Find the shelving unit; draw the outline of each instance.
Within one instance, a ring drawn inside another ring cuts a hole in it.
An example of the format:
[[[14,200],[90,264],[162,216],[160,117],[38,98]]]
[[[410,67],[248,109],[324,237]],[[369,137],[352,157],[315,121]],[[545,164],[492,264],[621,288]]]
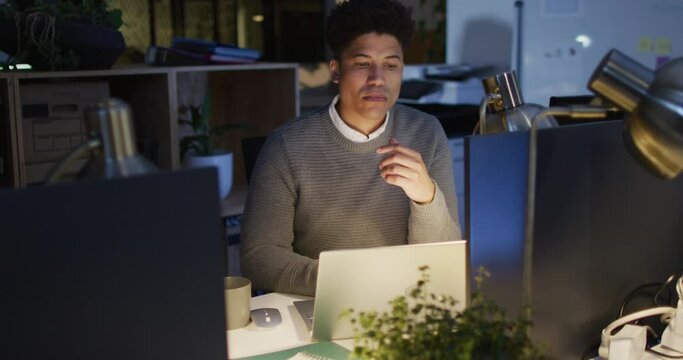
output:
[[[27,183],[24,148],[24,135],[22,129],[22,87],[28,84],[104,81],[109,85],[110,96],[122,99],[131,105],[137,138],[147,145],[140,151],[152,160],[160,168],[166,170],[178,169],[181,162],[178,143],[182,133],[178,123],[180,105],[200,105],[207,91],[211,93],[213,108],[211,121],[214,125],[225,123],[245,123],[249,128],[229,132],[218,142],[225,148],[234,152],[234,186],[239,188],[246,183],[241,148],[241,138],[266,135],[280,125],[299,115],[298,65],[286,63],[259,63],[243,65],[216,65],[177,67],[160,67],[138,66],[95,71],[33,72],[0,73],[0,130],[2,134],[0,185],[7,187],[25,187]]]

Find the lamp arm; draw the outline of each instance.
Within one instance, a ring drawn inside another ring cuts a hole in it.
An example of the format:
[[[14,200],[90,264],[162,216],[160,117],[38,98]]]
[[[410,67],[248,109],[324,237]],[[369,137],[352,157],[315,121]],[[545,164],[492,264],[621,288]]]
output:
[[[608,109],[600,107],[580,106],[569,106],[567,107],[552,107],[541,111],[532,118],[529,139],[527,185],[527,195],[525,213],[525,228],[522,281],[524,315],[527,320],[531,321],[532,309],[532,294],[533,248],[534,236],[533,231],[535,220],[535,200],[537,160],[537,139],[538,125],[542,119],[548,116],[565,116],[575,119],[596,119],[605,118],[608,113]]]
[[[482,134],[486,133],[486,117],[487,109],[489,102],[497,100],[495,96],[490,94],[485,94],[482,98],[480,102],[479,109],[479,120],[473,131],[473,134],[478,134],[476,133]]]
[[[88,152],[96,149],[101,146],[101,141],[97,138],[93,138],[82,144],[77,147],[65,157],[56,165],[52,169],[46,178],[45,183],[50,184],[57,182],[65,174],[67,170],[69,165],[74,161]]]
[[[479,120],[475,128],[473,133],[476,134],[483,134],[484,132],[486,112],[486,108],[488,101],[488,95],[484,95],[486,96],[483,96],[480,102],[479,109]]]

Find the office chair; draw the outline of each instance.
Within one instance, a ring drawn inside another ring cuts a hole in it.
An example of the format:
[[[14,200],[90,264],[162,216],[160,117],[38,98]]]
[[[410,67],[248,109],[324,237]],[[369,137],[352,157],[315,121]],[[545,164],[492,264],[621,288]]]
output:
[[[435,116],[439,121],[448,137],[458,137],[471,135],[478,121],[478,106],[473,104],[456,104],[458,105],[431,103],[426,104],[416,103],[403,103],[403,104]]]
[[[244,158],[245,168],[246,173],[247,185],[250,182],[251,174],[260,151],[268,136],[257,136],[259,137],[242,138],[242,150]],[[252,296],[264,295],[270,292],[262,290],[252,289]]]
[[[251,174],[259,153],[267,137],[268,136],[257,136],[259,137],[242,138],[242,150],[244,158],[245,169],[246,173],[247,185],[250,182]]]

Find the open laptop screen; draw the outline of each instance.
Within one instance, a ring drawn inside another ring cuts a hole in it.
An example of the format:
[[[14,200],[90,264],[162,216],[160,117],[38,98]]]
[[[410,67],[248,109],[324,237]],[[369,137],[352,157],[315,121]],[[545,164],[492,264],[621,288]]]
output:
[[[323,251],[320,256],[315,300],[314,301],[312,324],[312,338],[318,340],[340,339],[353,337],[353,330],[349,319],[340,319],[339,315],[345,310],[352,308],[356,311],[374,310],[380,312],[390,310],[389,301],[399,296],[408,296],[421,277],[420,267],[427,265],[430,279],[425,290],[436,295],[449,295],[458,300],[455,310],[463,310],[468,300],[468,246],[466,241],[449,241],[432,243],[346,250]]]
[[[136,177],[118,180],[83,182],[0,192],[0,270],[3,274],[1,283],[0,317],[3,329],[0,338],[0,359],[227,359],[222,277],[225,271],[225,253],[214,170],[205,169]]]

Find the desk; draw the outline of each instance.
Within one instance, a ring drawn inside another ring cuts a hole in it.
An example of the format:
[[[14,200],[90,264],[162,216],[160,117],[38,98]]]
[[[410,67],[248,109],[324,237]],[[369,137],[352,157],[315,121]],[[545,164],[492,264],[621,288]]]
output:
[[[277,308],[282,315],[282,324],[273,329],[262,329],[257,327],[252,323],[243,328],[227,331],[228,349],[228,359],[234,359],[263,354],[309,344],[311,343],[310,336],[306,325],[293,304],[294,301],[311,299],[311,297],[279,293],[269,293],[269,294],[253,297],[251,301],[251,308]],[[353,339],[334,341],[338,344],[350,350],[352,349]]]
[[[231,216],[243,214],[247,193],[247,185],[234,185],[227,197],[221,201],[221,216],[224,218]]]

